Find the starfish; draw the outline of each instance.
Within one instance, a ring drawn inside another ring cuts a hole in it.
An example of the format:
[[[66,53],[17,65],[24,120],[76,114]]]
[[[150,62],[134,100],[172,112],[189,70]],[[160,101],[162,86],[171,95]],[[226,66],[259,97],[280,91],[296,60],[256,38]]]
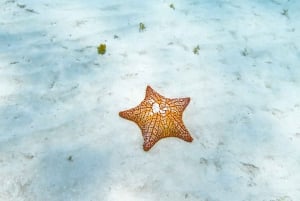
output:
[[[144,151],[150,150],[154,145],[158,141],[163,138],[170,137],[175,137],[179,138],[188,142],[192,142],[193,139],[183,123],[182,116],[184,110],[190,102],[190,98],[176,98],[174,99],[166,98],[155,91],[149,86],[147,86],[146,91],[146,95],[143,101],[137,106],[133,108],[128,110],[122,111],[119,114],[121,117],[134,122],[138,125],[141,130],[144,141],[143,147]]]

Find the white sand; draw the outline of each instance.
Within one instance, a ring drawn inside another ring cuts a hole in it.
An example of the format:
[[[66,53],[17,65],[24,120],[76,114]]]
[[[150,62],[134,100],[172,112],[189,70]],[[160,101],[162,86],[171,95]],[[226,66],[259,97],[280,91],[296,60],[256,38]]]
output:
[[[167,201],[298,201],[300,197],[300,52],[300,1],[293,0],[237,1],[208,0],[158,1],[118,0],[114,1],[8,0],[1,0],[0,8],[0,201],[7,201]],[[148,84],[164,96],[172,98],[181,97],[191,97],[191,102],[184,113],[184,121],[194,140],[191,144],[175,138],[168,138],[160,141],[148,152],[143,152],[141,132],[135,124],[119,117],[117,112],[136,106],[144,97],[145,89]],[[106,55],[97,55],[97,46],[101,43],[108,45]],[[145,23],[146,29],[139,33],[139,22]],[[199,44],[199,54],[194,54],[193,50]],[[176,10],[169,8],[172,2]]]

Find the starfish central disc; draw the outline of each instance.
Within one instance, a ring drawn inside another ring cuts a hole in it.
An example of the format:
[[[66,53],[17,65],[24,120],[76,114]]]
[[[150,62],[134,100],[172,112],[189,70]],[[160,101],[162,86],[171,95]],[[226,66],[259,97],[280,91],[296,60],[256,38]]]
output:
[[[160,112],[160,107],[158,103],[155,103],[152,105],[152,109],[153,113],[156,113]]]
[[[187,105],[189,104],[190,98],[180,98],[172,99],[166,98],[155,91],[149,86],[147,86],[145,99],[136,107],[125,111],[120,112],[119,115],[124,118],[132,121],[136,123],[141,129],[144,140],[143,148],[147,152],[158,141],[163,138],[170,137],[177,137],[186,141],[190,143],[193,139],[184,125],[182,119],[182,114]]]

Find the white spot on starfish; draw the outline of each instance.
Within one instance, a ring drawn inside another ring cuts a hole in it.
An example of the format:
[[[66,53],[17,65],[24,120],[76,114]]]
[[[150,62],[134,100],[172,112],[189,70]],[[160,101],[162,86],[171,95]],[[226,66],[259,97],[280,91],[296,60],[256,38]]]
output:
[[[152,109],[153,113],[157,113],[160,112],[160,108],[159,104],[155,102],[152,106]]]

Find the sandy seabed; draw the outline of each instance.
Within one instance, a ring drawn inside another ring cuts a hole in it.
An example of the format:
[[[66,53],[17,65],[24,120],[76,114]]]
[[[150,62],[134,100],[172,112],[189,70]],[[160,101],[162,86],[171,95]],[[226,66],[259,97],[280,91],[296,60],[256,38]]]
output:
[[[24,0],[1,0],[0,8],[0,201],[166,201],[298,201],[300,197],[300,64],[300,1],[288,0],[243,1],[201,0],[148,1],[128,0],[106,1],[102,0],[78,1],[46,0],[42,1]],[[160,141],[148,152],[142,150],[143,139],[139,128],[134,124],[118,117],[119,111],[136,106],[144,97],[147,84],[166,97],[190,97],[191,101],[184,113],[183,119],[194,140],[191,144],[175,138],[167,138]],[[106,43],[107,49],[104,55],[97,54],[97,46]],[[145,29],[140,31],[140,23],[144,23]]]

